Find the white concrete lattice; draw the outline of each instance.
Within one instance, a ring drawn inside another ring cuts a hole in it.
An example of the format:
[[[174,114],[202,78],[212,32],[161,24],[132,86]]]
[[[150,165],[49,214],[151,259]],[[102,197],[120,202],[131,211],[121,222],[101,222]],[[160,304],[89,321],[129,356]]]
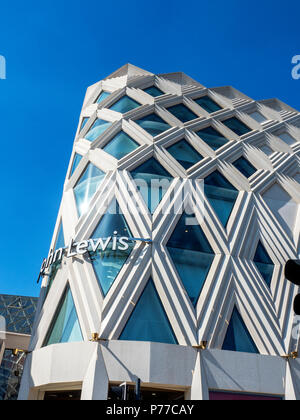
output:
[[[261,355],[278,356],[289,353],[300,346],[292,337],[293,319],[292,301],[298,290],[284,279],[283,266],[288,259],[300,257],[300,187],[299,183],[300,165],[300,113],[276,99],[255,101],[231,87],[206,88],[183,73],[155,75],[131,65],[126,65],[105,79],[88,88],[82,109],[51,247],[55,244],[61,221],[66,244],[72,237],[77,241],[90,238],[111,200],[115,196],[121,208],[125,210],[128,203],[133,202],[133,194],[146,214],[126,215],[126,220],[134,237],[152,238],[152,246],[137,242],[129,259],[104,298],[89,258],[76,256],[71,260],[65,258],[44,303],[47,277],[43,282],[40,300],[40,307],[31,344],[31,351],[41,348],[65,287],[69,282],[85,342],[90,340],[93,331],[109,341],[118,339],[151,275],[178,342],[182,346],[195,346],[205,339],[210,349],[221,349],[234,306],[238,309]],[[200,225],[216,255],[195,308],[190,301],[166,246],[179,217],[171,214],[163,214],[162,208],[173,192],[177,193],[181,181],[187,179],[203,179],[218,169],[240,193],[225,229],[215,213],[202,191],[195,190],[192,195],[197,204],[203,199],[208,210]],[[136,197],[135,186],[129,172],[153,156],[175,179],[152,216],[148,211],[141,197]],[[87,213],[78,218],[73,189],[89,162],[105,172],[105,178],[92,199]],[[165,149],[184,137],[205,158],[186,171]],[[141,146],[118,161],[101,149],[122,129]],[[267,286],[252,260],[260,239],[275,266],[271,287]],[[133,121],[154,111],[172,127],[155,138],[150,135]],[[211,125],[230,141],[215,151],[197,136],[194,132]],[[184,124],[165,109],[182,102],[199,117]],[[108,108],[125,94],[142,105],[122,115]],[[84,137],[98,117],[113,123],[99,138],[91,142]],[[239,137],[221,122],[235,115],[253,131]],[[243,155],[258,169],[248,180],[232,164]],[[192,100],[206,94],[223,108],[210,114]],[[154,85],[166,93],[155,98],[147,94],[142,90]],[[69,177],[75,153],[83,156],[74,173]],[[295,139],[294,144],[287,144],[279,136],[286,132]],[[257,111],[266,118],[261,124],[249,115]],[[99,104],[95,103],[102,90],[112,93]],[[90,118],[84,128],[79,131],[84,117]]]

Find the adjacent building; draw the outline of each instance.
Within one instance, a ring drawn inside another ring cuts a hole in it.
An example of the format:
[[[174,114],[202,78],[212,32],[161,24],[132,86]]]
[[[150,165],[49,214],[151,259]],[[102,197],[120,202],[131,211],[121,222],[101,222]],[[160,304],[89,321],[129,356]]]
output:
[[[284,265],[287,260],[299,256],[300,150],[300,113],[277,99],[256,101],[230,86],[207,88],[183,73],[154,74],[129,64],[87,89],[64,186],[64,190],[49,254],[42,264],[42,286],[36,318],[18,399],[63,399],[102,400],[119,398],[118,386],[127,381],[129,398],[134,398],[134,384],[140,378],[142,400],[219,399],[300,399],[297,321],[291,303],[299,290],[284,279]]]
[[[38,299],[33,297],[27,297],[11,295],[0,295],[0,400],[17,400],[20,383],[27,351],[29,346],[33,323],[36,311]]]

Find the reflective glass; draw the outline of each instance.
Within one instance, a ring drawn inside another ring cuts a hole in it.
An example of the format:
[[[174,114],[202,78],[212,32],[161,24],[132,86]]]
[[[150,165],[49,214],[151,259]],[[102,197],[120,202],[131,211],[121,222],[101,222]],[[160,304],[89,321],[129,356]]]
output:
[[[200,130],[195,133],[214,150],[217,150],[228,142],[228,140],[216,130],[212,127],[211,126]]]
[[[157,115],[155,114],[151,114],[144,117],[140,119],[134,121],[136,123],[151,135],[154,137],[172,127],[168,124]]]
[[[220,172],[216,171],[204,179],[204,188],[205,194],[207,198],[220,220],[224,227],[226,227],[228,221],[236,200],[238,196],[238,191]]]
[[[222,123],[239,136],[241,136],[253,130],[250,128],[241,121],[235,117],[233,117],[223,121],[222,122]]]
[[[80,131],[82,131],[82,130],[88,121],[89,119],[89,117],[85,117],[82,119],[81,128],[80,126]]]
[[[57,237],[55,246],[55,250],[60,249],[58,248],[63,248],[65,246],[64,235],[62,222],[61,221],[59,228]]]
[[[273,262],[267,253],[264,247],[260,241],[259,241],[255,255],[253,260],[257,268],[268,286],[269,287],[270,287],[273,275],[274,269],[274,264]]]
[[[284,134],[279,135],[279,138],[285,142],[286,144],[291,145],[295,144],[296,140],[291,136],[287,133],[282,133]]]
[[[85,136],[85,139],[92,141],[96,140],[100,135],[110,127],[112,123],[101,119],[97,119],[93,125]]]
[[[144,93],[145,92],[150,95],[154,97],[160,96],[164,94],[165,93],[161,91],[161,90],[154,86],[151,86],[151,87],[144,89]]]
[[[14,295],[4,295],[0,294],[0,316],[5,317],[6,327],[6,331],[14,333],[31,335],[32,331],[32,328],[37,307],[38,298],[18,296]]]
[[[26,356],[20,358],[20,354],[14,355],[11,349],[5,349],[3,353],[3,357],[0,365],[0,401],[8,400],[13,401],[18,400],[19,389],[24,367]],[[18,372],[18,376],[14,373],[17,371]]]
[[[109,96],[110,96],[110,92],[102,91],[98,98],[96,102],[99,103],[100,103]]]
[[[198,116],[183,104],[177,104],[179,105],[172,106],[166,109],[171,113],[178,119],[182,122],[185,123],[191,120],[198,118]]]
[[[172,235],[167,244],[168,250],[189,297],[193,305],[196,306],[198,299],[214,258],[214,253],[204,233],[199,225],[187,225],[186,222],[187,217],[195,217],[195,215],[188,216],[184,213],[181,217]]]
[[[103,149],[105,151],[113,156],[117,159],[120,159],[126,155],[133,151],[139,147],[139,144],[133,140],[130,136],[129,136],[124,132],[122,131],[116,135]]]
[[[74,157],[71,171],[70,175],[71,177],[79,164],[82,158],[82,156],[76,153],[75,153]]]
[[[167,149],[167,150],[173,157],[175,159],[186,169],[188,169],[204,158],[185,140],[183,139],[177,143],[174,144]]]
[[[195,99],[194,100],[194,101],[209,113],[212,113],[222,109],[219,105],[208,96],[202,96],[201,98]]]
[[[173,344],[178,344],[175,336],[154,285],[152,279],[150,279],[137,303],[134,308],[132,313],[123,331],[120,336],[120,340],[157,342]]]
[[[259,353],[257,348],[244,322],[237,309],[235,308],[232,315],[227,331],[223,345],[222,349],[225,350],[241,352],[252,353]]]
[[[59,343],[63,343],[78,342],[83,341],[82,333],[80,327],[78,318],[71,291],[68,286],[62,298],[48,333],[43,346]]]
[[[79,218],[83,214],[87,212],[91,200],[104,178],[106,174],[90,163],[81,177],[74,188],[74,192]]]
[[[162,199],[164,195],[168,189],[171,182],[173,178],[158,162],[155,158],[152,158],[147,161],[131,172],[131,175],[135,182],[139,190],[142,195],[144,200],[148,207],[150,212],[153,214],[158,205]]]
[[[233,163],[233,166],[237,169],[247,178],[251,177],[257,170],[248,160],[243,157],[241,157]]]
[[[113,250],[112,240],[110,240],[105,250],[98,249],[96,252],[90,252],[90,257],[95,273],[104,295],[106,295],[129,256],[134,246],[133,242],[129,244],[129,248],[126,250]],[[102,238],[102,239],[107,240],[113,237],[113,233],[116,232],[118,237],[130,237],[132,236],[129,228],[116,200],[114,199],[111,203],[106,213],[104,214],[99,223],[91,238],[96,239]]]
[[[266,119],[263,115],[256,111],[257,112],[254,112],[249,114],[253,119],[259,123],[261,123],[266,121]]]
[[[125,114],[123,113],[125,113],[142,105],[131,98],[127,96],[123,96],[123,97],[110,107],[111,110]]]

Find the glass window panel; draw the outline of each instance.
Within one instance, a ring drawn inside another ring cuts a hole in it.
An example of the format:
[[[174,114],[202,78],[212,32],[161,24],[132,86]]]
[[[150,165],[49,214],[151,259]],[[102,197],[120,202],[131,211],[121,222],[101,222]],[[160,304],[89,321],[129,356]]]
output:
[[[140,104],[131,98],[127,96],[123,96],[123,97],[110,107],[111,110],[125,114],[123,113],[125,113],[142,105]]]
[[[214,258],[214,253],[204,233],[199,225],[186,225],[186,221],[187,215],[184,213],[181,217],[172,235],[167,244],[167,248],[189,297],[195,307]]]
[[[237,309],[235,308],[232,315],[227,331],[222,349],[232,351],[252,353],[259,353],[257,348],[246,326]]]
[[[82,333],[81,331],[77,314],[72,295],[69,287],[68,286],[59,305],[58,309],[44,343],[44,347],[45,346],[58,343],[63,343],[78,342],[83,341]]]
[[[261,242],[259,241],[255,255],[253,260],[258,270],[265,281],[268,287],[270,287],[274,271],[274,264]]]
[[[74,157],[71,171],[70,175],[71,177],[78,166],[82,158],[82,156],[76,153],[75,153]]]
[[[268,156],[274,153],[274,152],[269,146],[265,145],[266,146],[262,146],[261,149],[264,153]]]
[[[120,159],[126,155],[133,151],[139,147],[139,144],[133,140],[130,136],[129,136],[124,132],[122,131],[116,135],[103,149],[105,151],[113,156],[117,159]]]
[[[96,103],[100,103],[104,100],[109,96],[110,96],[111,93],[106,91],[102,91],[97,100]]]
[[[253,119],[259,123],[263,123],[263,122],[267,121],[265,117],[260,113],[256,111],[257,112],[254,112],[249,114]]]
[[[105,251],[99,250],[94,253],[90,252],[90,257],[95,273],[104,295],[105,297],[120,271],[127,260],[133,248],[133,243],[129,243],[129,248],[126,250],[112,250],[112,241],[110,241]],[[129,228],[116,200],[114,199],[105,214],[101,219],[98,226],[92,235],[92,239],[97,239],[101,238],[106,239],[113,236],[113,232],[117,232],[117,236],[122,237],[131,237],[132,235]]]
[[[253,130],[248,127],[248,126],[241,121],[235,117],[233,117],[223,121],[222,122],[222,123],[239,136],[241,136]]]
[[[218,111],[222,109],[219,105],[208,96],[203,96],[203,97],[196,99],[194,99],[194,101],[209,113],[212,113]]]
[[[85,126],[89,119],[89,117],[85,117],[82,119],[81,128],[80,126],[80,131],[82,131],[82,130]]]
[[[112,123],[109,122],[101,119],[97,119],[93,125],[85,136],[85,140],[86,139],[90,141],[94,141],[95,140],[110,127]]]
[[[173,233],[170,238],[168,242],[167,247],[182,249],[186,249],[210,254],[213,254],[213,250],[210,245],[200,225],[186,225],[186,220],[196,216],[194,215],[187,215],[185,212],[180,218]]]
[[[248,160],[243,157],[241,157],[233,163],[233,166],[237,169],[247,178],[251,177],[257,170]]]
[[[295,144],[296,142],[296,140],[291,136],[287,133],[282,133],[284,134],[279,135],[279,138],[285,142],[286,144],[291,145]]]
[[[238,196],[238,192],[234,186],[222,175],[217,171],[216,171],[204,179],[204,188],[205,194],[224,227],[226,227],[228,221],[236,200]]]
[[[99,187],[105,176],[105,173],[90,163],[81,177],[74,188],[74,192],[79,218],[83,214],[87,212],[91,200],[93,196]]]
[[[142,341],[159,342],[164,343],[177,344],[177,341],[154,285],[152,279],[150,279],[144,290],[131,315],[123,331],[120,336],[119,340]]]
[[[168,124],[157,115],[155,114],[151,114],[144,117],[140,119],[134,121],[136,123],[151,135],[154,137],[171,128],[172,127]]]
[[[172,106],[166,109],[171,113],[178,119],[182,122],[185,123],[191,120],[198,118],[198,116],[183,104],[177,104],[179,105]]]
[[[216,130],[212,127],[211,126],[200,130],[195,133],[214,150],[217,150],[228,142],[228,140]]]
[[[153,214],[155,210],[165,194],[169,187],[170,183],[172,179],[171,175],[159,164],[155,158],[152,158],[147,161],[131,172],[131,176],[136,182],[136,184],[144,200],[148,207],[150,212]]]
[[[190,169],[189,168],[194,165],[198,162],[204,158],[184,139],[176,143],[168,148],[167,150],[173,157],[175,159],[186,169]]]
[[[145,92],[150,95],[154,97],[160,96],[164,94],[165,93],[161,91],[161,90],[154,86],[151,86],[151,87],[144,89],[144,93]]]
[[[59,228],[57,237],[55,246],[55,250],[59,249],[64,247],[65,245],[64,235],[62,222],[61,221]]]

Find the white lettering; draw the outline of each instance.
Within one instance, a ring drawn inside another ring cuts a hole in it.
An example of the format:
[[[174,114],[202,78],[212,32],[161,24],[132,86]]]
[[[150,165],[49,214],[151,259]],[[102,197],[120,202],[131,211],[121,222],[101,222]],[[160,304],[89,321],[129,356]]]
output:
[[[72,257],[76,255],[76,252],[72,252],[73,242],[73,238],[70,242],[68,249],[67,255],[67,259],[68,258]]]
[[[79,242],[76,247],[76,250],[77,254],[81,255],[85,254],[88,250],[87,249],[89,244],[90,243],[86,240]]]
[[[292,70],[292,77],[295,81],[296,80],[300,79],[300,55],[295,55],[292,59],[292,64],[296,64],[296,65]]]
[[[120,245],[118,247],[118,251],[119,250],[123,251],[128,250],[129,246],[128,241],[129,239],[126,237],[123,237],[119,238],[119,245],[120,244],[122,245],[120,247]]]

